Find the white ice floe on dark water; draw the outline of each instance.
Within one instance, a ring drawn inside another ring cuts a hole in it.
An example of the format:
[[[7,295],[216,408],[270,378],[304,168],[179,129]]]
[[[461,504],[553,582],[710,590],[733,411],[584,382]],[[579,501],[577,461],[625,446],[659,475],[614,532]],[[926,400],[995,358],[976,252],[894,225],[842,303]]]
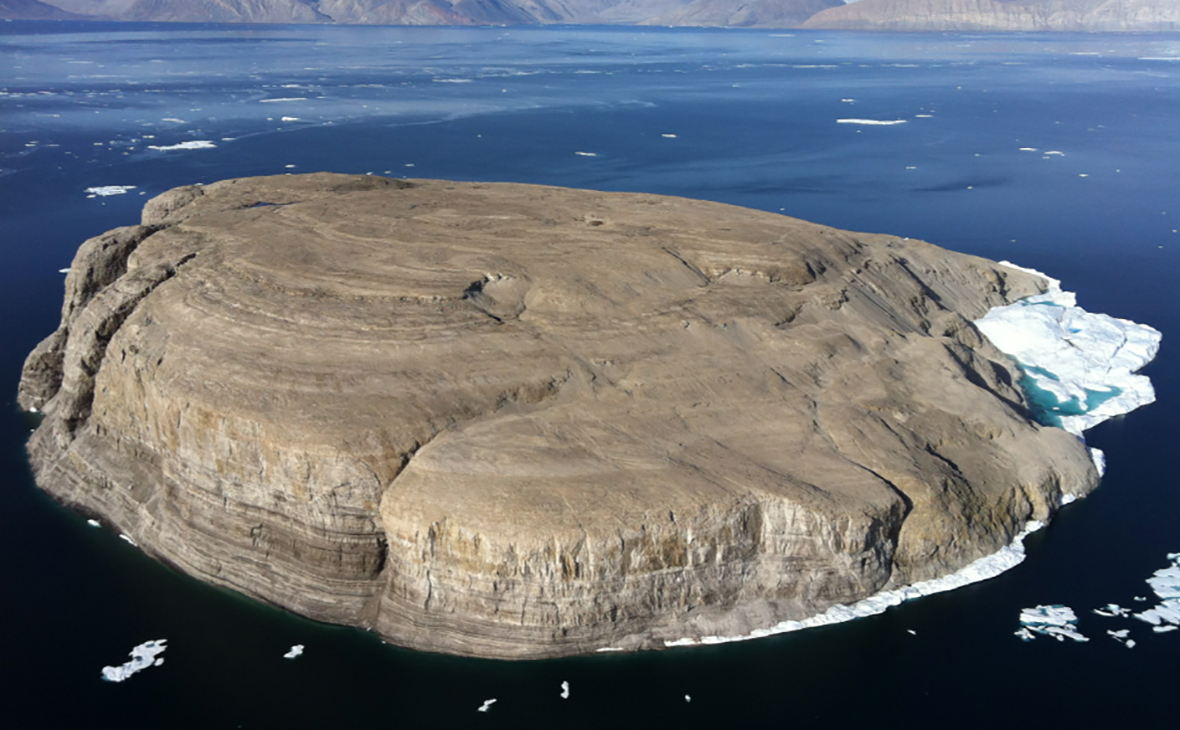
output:
[[[1020,613],[1020,621],[1022,628],[1015,633],[1023,640],[1029,641],[1040,635],[1049,636],[1059,641],[1063,641],[1068,638],[1082,643],[1090,640],[1078,632],[1076,626],[1077,616],[1071,608],[1061,605],[1053,605],[1039,605],[1033,608],[1023,609]]]
[[[1133,614],[1135,618],[1153,625],[1153,630],[1160,633],[1180,628],[1180,553],[1170,553],[1167,558],[1172,562],[1169,566],[1156,571],[1147,581],[1160,601],[1157,605],[1144,611]]]
[[[110,185],[108,186],[98,186],[86,188],[84,192],[90,197],[98,196],[103,197],[124,194],[131,190],[136,189],[135,185]]]
[[[217,146],[212,140],[193,140],[171,145],[150,145],[146,148],[153,150],[162,151],[205,149],[214,148]]]
[[[122,682],[132,675],[149,667],[163,665],[164,659],[160,655],[166,650],[166,639],[147,641],[133,648],[130,653],[131,659],[122,665],[116,666],[107,666],[102,669],[102,679],[111,682]]]
[[[283,656],[287,659],[293,659],[298,657],[304,653],[305,646],[301,644],[295,644]]]
[[[493,698],[484,701],[482,705],[476,711],[482,712],[486,712],[490,709],[493,704],[497,702],[497,699]]]
[[[852,124],[874,126],[889,126],[907,123],[907,120],[902,119],[894,120],[879,120],[850,118],[844,119],[837,119],[836,122],[842,124]]]

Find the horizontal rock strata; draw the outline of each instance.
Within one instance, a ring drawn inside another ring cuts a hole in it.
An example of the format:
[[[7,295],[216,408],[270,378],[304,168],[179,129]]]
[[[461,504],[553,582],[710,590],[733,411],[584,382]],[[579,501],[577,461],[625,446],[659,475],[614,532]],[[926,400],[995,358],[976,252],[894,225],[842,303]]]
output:
[[[817,13],[806,20],[802,27],[816,29],[906,31],[1180,31],[1180,4],[1172,0],[859,0],[854,3],[832,7]]]
[[[147,203],[141,225],[118,229],[83,243],[67,278],[61,327],[28,357],[19,402],[46,415],[28,446],[38,483],[65,503],[99,515],[157,557],[193,575],[317,619],[369,628],[399,645],[460,654],[515,658],[654,647],[681,637],[739,634],[954,570],[1007,544],[1029,519],[1049,519],[1062,497],[1091,490],[1098,476],[1078,438],[1032,421],[1013,364],[981,337],[970,320],[1044,287],[1036,276],[916,241],[836,230],[777,215],[686,199],[541,187],[316,174],[233,180],[172,190]]]

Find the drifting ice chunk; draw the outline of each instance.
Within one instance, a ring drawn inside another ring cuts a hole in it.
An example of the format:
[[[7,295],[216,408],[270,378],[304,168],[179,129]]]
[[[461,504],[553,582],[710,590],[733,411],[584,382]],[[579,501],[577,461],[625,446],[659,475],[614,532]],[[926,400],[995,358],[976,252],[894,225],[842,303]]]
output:
[[[1117,641],[1123,644],[1128,648],[1133,648],[1137,643],[1132,639],[1128,638],[1129,630],[1125,629],[1115,631],[1111,629],[1106,632]]]
[[[1162,336],[1154,328],[1101,314],[1091,314],[1076,306],[1075,294],[1061,291],[1060,282],[1037,272],[1002,262],[1003,265],[1037,274],[1049,282],[1048,292],[1006,306],[994,308],[974,324],[997,348],[1017,360],[1025,376],[1021,382],[1034,408],[1051,425],[1057,425],[1078,436],[1096,424],[1154,401],[1155,395],[1149,378],[1133,373],[1154,359]]]
[[[497,702],[497,699],[492,698],[484,701],[477,711],[482,712],[487,712],[493,704]]]
[[[100,186],[87,188],[84,192],[90,195],[103,197],[115,195],[124,194],[130,190],[136,189],[136,186],[132,185],[126,186],[112,185],[110,186]]]
[[[1136,618],[1153,625],[1157,631],[1173,630],[1180,626],[1180,554],[1175,553],[1167,555],[1173,564],[1157,571],[1147,581],[1161,601],[1155,606],[1142,612],[1134,614]]]
[[[872,125],[879,126],[888,126],[906,123],[908,121],[903,119],[899,120],[882,120],[860,119],[848,118],[850,119],[836,119],[837,123],[844,124]]]
[[[209,140],[193,140],[171,145],[150,145],[146,148],[153,150],[162,151],[215,148],[216,144]]]
[[[1121,607],[1116,604],[1111,603],[1100,609],[1093,609],[1093,613],[1106,617],[1125,617],[1131,615],[1131,609]]]
[[[299,656],[303,653],[305,647],[301,644],[296,644],[291,647],[289,651],[284,654],[284,658],[293,659]]]
[[[165,639],[148,641],[135,647],[129,652],[132,658],[121,666],[107,666],[102,669],[102,676],[105,681],[116,682],[122,682],[132,675],[151,666],[161,666],[165,660],[157,655],[165,652]]]
[[[563,681],[561,684],[561,692],[560,696],[564,699],[568,699],[570,695],[570,686],[568,681]]]
[[[1071,608],[1061,605],[1040,605],[1033,608],[1023,609],[1020,614],[1021,629],[1017,631],[1016,635],[1025,641],[1029,641],[1037,634],[1050,636],[1060,641],[1069,638],[1079,642],[1087,642],[1088,638],[1077,632],[1075,624],[1077,617]]]

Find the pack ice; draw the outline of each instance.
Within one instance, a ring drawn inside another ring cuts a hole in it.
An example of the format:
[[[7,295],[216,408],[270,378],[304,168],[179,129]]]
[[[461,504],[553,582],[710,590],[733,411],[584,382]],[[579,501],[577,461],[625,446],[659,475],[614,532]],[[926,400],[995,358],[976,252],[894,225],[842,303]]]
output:
[[[1059,281],[1037,271],[1002,262],[1005,266],[1035,274],[1050,282],[1046,292],[1006,306],[993,308],[974,324],[996,347],[1016,360],[1024,374],[1021,384],[1035,412],[1050,425],[1058,426],[1080,437],[1084,431],[1112,417],[1124,414],[1156,400],[1154,390],[1148,377],[1135,373],[1153,359],[1158,350],[1162,334],[1152,327],[1102,314],[1089,313],[1077,306],[1075,293],[1062,291]],[[1094,459],[1102,471],[1101,455],[1098,451]]]

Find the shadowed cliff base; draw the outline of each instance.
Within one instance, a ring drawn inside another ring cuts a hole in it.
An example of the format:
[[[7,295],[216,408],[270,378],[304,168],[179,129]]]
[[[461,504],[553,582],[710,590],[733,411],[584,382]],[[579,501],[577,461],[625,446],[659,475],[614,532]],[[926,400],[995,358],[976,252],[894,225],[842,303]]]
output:
[[[1017,384],[1020,372],[970,324],[993,307],[1042,291],[1046,282],[1034,275],[896,236],[846,232],[764,212],[677,198],[544,187],[317,174],[233,180],[172,190],[148,202],[141,222],[83,243],[67,277],[62,323],[28,358],[20,388],[20,405],[46,413],[28,448],[38,483],[63,502],[101,515],[148,552],[194,575],[321,620],[371,628],[393,643],[432,651],[515,658],[663,647],[670,641],[740,635],[954,571],[1007,545],[1030,520],[1048,520],[1062,501],[1092,490],[1098,474],[1077,437],[1036,423]]]

